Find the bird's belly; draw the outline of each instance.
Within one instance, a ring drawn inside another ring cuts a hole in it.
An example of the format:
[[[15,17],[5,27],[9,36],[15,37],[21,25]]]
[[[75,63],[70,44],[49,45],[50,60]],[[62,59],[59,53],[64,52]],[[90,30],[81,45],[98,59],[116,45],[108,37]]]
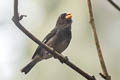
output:
[[[46,44],[56,50],[57,52],[62,53],[68,46],[70,42],[71,38],[71,36],[70,35],[66,36],[65,34],[61,33],[59,33],[59,34],[50,39]]]
[[[53,48],[58,52],[61,53],[67,48],[68,44],[69,43],[65,40],[63,41],[62,41],[55,45],[57,47]]]

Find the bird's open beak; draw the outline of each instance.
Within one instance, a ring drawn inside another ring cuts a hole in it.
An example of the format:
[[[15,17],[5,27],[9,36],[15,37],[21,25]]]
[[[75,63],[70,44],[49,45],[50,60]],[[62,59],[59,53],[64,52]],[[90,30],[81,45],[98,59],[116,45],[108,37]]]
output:
[[[66,18],[67,19],[71,19],[72,18],[72,14],[70,13],[66,13],[65,19]]]

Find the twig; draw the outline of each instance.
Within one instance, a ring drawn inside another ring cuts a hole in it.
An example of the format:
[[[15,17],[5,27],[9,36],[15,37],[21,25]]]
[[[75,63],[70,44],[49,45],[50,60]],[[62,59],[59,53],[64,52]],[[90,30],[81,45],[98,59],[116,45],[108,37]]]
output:
[[[120,11],[120,6],[119,6],[112,0],[108,0],[109,3],[119,11]]]
[[[57,51],[53,50],[54,49],[46,45],[39,40],[28,31],[27,31],[19,21],[22,19],[20,15],[19,17],[18,8],[18,0],[14,0],[14,15],[12,19],[16,26],[24,33],[31,39],[36,43],[44,48],[49,52],[56,58],[60,60],[60,61],[64,63],[74,70],[80,74],[88,80],[96,80],[94,76],[91,76],[79,68],[71,62],[65,57],[61,54],[60,55]]]
[[[97,34],[95,26],[93,14],[92,9],[91,0],[87,0],[89,12],[90,20],[91,27],[93,34],[94,39],[96,46],[99,58],[102,69],[103,73],[106,78],[106,80],[111,80],[111,79],[107,71],[104,60],[102,55],[102,51],[101,50],[100,45]]]
[[[101,73],[98,74],[102,77],[102,78],[106,80],[106,76]]]

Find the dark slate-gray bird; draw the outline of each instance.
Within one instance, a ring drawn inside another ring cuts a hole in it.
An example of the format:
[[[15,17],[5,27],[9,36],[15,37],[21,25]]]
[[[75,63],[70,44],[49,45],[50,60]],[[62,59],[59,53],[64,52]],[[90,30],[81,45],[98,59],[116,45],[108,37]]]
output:
[[[71,30],[72,18],[71,20],[72,16],[71,13],[64,13],[60,15],[56,23],[56,25],[54,29],[44,38],[42,42],[51,47],[58,52],[61,53],[67,48],[71,40],[72,35],[71,34]],[[32,61],[21,70],[21,72],[24,72],[26,74],[32,69],[35,64],[42,60],[47,59],[52,57],[52,55],[50,53],[40,46],[39,45],[35,52],[32,58]]]

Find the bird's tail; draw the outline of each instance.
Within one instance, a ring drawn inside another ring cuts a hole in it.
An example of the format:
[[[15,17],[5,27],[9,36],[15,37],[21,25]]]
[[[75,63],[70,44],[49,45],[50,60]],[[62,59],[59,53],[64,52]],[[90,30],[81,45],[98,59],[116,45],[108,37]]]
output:
[[[21,68],[21,72],[24,72],[26,75],[36,64],[37,63],[40,61],[40,58],[36,58],[34,59],[27,65],[22,69]]]

